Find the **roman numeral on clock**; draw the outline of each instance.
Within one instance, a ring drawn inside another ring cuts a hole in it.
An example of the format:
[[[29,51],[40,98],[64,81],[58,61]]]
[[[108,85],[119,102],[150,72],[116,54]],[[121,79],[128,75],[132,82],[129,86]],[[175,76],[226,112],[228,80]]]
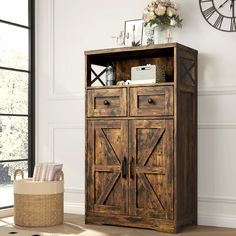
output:
[[[219,29],[221,28],[224,17],[221,15],[219,15],[216,20],[214,24],[214,28],[215,27]]]
[[[236,31],[236,18],[231,18],[230,29],[230,31]]]
[[[205,20],[213,27],[218,30],[226,32],[236,32],[236,0],[199,0],[200,8],[202,14]]]
[[[207,9],[203,11],[203,13],[206,19],[209,19],[216,11],[216,10],[214,6],[212,6]]]

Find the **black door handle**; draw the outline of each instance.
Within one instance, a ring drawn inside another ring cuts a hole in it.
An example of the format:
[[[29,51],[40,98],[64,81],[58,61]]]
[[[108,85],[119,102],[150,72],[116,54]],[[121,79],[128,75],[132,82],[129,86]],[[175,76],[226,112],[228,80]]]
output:
[[[122,163],[121,172],[122,170],[122,178],[127,178],[127,161],[126,157],[124,157]]]
[[[148,101],[149,104],[154,104],[154,102],[152,98],[149,98]]]
[[[134,177],[134,159],[132,156],[130,163],[130,178],[133,179]]]
[[[109,105],[110,104],[108,100],[104,100],[103,104],[104,102],[104,105]]]

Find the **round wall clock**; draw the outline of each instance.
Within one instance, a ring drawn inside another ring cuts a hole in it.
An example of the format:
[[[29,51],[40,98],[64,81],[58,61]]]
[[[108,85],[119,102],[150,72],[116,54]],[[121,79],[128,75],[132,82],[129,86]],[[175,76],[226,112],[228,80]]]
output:
[[[212,26],[216,29],[219,30],[227,32],[236,32],[236,0],[199,0],[199,1],[201,12],[206,21]]]

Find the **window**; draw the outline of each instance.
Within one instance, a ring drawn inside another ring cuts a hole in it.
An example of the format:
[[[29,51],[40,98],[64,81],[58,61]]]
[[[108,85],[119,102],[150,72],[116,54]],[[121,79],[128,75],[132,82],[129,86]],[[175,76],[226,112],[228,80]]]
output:
[[[18,168],[23,169],[25,176],[32,176],[34,161],[34,0],[0,0],[0,194],[1,198],[0,205],[0,209],[13,206],[13,176],[14,170]]]

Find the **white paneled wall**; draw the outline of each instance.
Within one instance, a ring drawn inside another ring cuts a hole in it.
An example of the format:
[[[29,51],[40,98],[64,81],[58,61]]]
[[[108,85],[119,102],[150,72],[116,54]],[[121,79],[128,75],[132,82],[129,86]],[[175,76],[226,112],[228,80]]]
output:
[[[38,162],[51,161],[62,163],[65,176],[65,210],[74,213],[84,213],[84,113],[84,109],[83,50],[78,51],[77,42],[79,42],[79,37],[75,38],[75,34],[79,35],[75,23],[62,14],[63,6],[67,6],[66,1],[63,5],[58,1],[41,0],[37,2],[37,152],[36,156]],[[69,14],[68,9],[63,9],[73,18],[74,15]]]
[[[65,212],[84,213],[84,78],[84,50],[115,47],[115,43],[111,36],[118,33],[123,27],[125,20],[141,18],[142,11],[148,1],[123,0],[117,1],[101,0],[97,1],[87,0],[37,0],[37,20],[36,24],[37,36],[37,47],[36,51],[37,59],[36,71],[37,77],[37,151],[36,155],[37,161],[56,161],[64,164],[65,180]],[[175,0],[181,4],[184,27],[175,31],[175,37],[176,41],[199,50],[199,124],[198,147],[198,172],[199,224],[236,227],[236,172],[234,168],[236,164],[236,147],[235,143],[236,131],[236,63],[234,54],[236,53],[236,33],[227,33],[218,31],[209,26],[201,15],[197,1]]]
[[[199,224],[232,227],[236,227],[236,188],[234,180],[236,176],[235,168],[236,160],[236,147],[235,143],[236,131],[236,113],[234,109],[236,102],[236,92],[231,88],[221,88],[221,90],[218,88],[214,90],[201,91],[199,95],[199,121],[198,144],[198,176],[199,220]]]

